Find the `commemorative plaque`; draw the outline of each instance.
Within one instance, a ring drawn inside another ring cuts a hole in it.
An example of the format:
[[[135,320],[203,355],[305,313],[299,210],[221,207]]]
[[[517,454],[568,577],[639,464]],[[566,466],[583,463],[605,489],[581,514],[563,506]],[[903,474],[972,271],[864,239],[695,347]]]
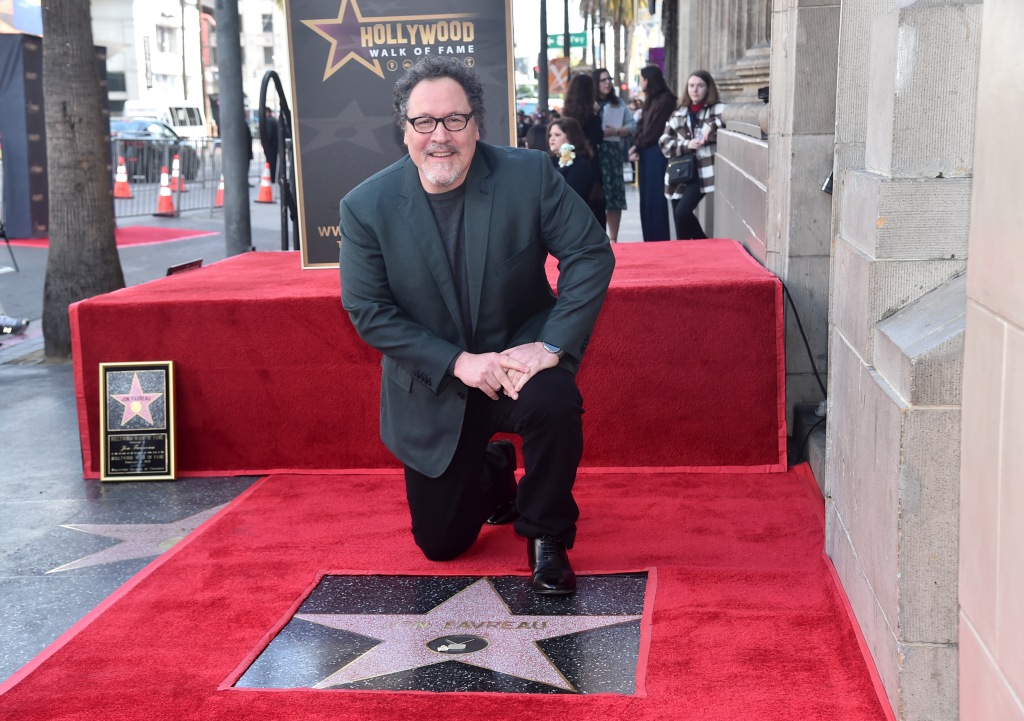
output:
[[[173,391],[173,363],[169,361],[100,364],[100,431],[101,481],[174,480],[175,474]]]

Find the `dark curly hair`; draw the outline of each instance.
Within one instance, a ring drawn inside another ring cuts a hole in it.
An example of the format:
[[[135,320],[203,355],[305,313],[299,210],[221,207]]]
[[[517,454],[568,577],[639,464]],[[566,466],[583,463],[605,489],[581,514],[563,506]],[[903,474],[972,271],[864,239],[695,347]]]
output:
[[[444,78],[450,78],[459,83],[465,92],[478,128],[482,131],[485,114],[482,85],[476,72],[457,59],[443,56],[427,56],[418,62],[397,81],[394,88],[394,103],[395,121],[400,129],[404,129],[406,122],[409,98],[416,85],[423,81]]]

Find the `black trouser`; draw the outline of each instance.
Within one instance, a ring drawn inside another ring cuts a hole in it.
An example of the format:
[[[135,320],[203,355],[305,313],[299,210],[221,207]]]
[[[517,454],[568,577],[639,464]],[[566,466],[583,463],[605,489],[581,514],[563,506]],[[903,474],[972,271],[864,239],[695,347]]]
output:
[[[668,207],[664,192],[664,180],[667,160],[656,144],[639,151],[638,181],[640,217],[644,241],[664,241],[670,238]]]
[[[672,201],[676,232],[676,239],[703,239],[707,237],[694,213],[703,196],[699,180],[689,183],[685,188],[681,197]]]
[[[579,510],[571,493],[582,454],[582,399],[572,374],[559,366],[539,373],[524,386],[515,402],[502,394],[496,402],[475,388],[470,390],[460,441],[449,467],[437,478],[428,477],[406,465],[405,476],[414,539],[429,560],[452,560],[473,545],[484,522],[507,491],[502,483],[505,457],[487,445],[494,433],[503,432],[521,435],[526,473],[519,483],[516,505],[520,514],[514,528],[523,537],[557,536],[571,549],[574,541]]]
[[[270,167],[270,177],[271,183],[276,183],[276,177],[278,157],[278,152],[276,148],[274,148],[265,154]]]

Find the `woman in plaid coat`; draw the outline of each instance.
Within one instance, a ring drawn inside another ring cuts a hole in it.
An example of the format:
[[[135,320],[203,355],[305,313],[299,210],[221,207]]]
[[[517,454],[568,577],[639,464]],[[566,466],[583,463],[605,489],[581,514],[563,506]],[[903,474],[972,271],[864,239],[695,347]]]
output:
[[[720,102],[716,85],[711,75],[707,71],[697,70],[688,78],[686,94],[681,98],[679,106],[668,120],[659,142],[661,152],[667,158],[677,157],[688,151],[695,152],[697,160],[698,178],[692,182],[684,185],[668,185],[666,172],[665,194],[671,201],[675,221],[676,239],[702,239],[707,237],[694,213],[703,196],[714,192],[714,160],[717,138],[717,129],[726,127],[721,117],[726,105]]]

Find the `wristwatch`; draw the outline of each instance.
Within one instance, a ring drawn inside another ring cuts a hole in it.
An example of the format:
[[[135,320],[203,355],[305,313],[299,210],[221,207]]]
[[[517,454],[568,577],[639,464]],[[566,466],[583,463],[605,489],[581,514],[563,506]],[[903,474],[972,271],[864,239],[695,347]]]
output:
[[[565,351],[558,347],[546,342],[542,342],[542,346],[544,350],[548,352],[556,355],[561,359],[564,355]]]

